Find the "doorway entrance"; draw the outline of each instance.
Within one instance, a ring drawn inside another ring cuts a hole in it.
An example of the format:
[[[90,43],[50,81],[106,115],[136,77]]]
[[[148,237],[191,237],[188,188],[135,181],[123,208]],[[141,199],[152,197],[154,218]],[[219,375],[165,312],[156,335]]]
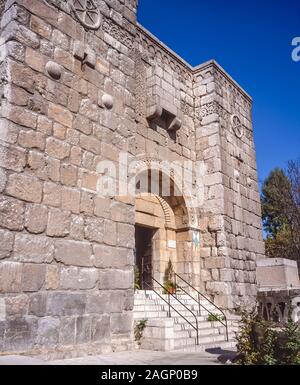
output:
[[[140,279],[140,288],[148,290],[153,287],[152,277],[153,271],[153,238],[157,230],[157,229],[150,228],[137,225],[135,227],[135,243],[136,247],[135,252],[135,263],[138,268]]]

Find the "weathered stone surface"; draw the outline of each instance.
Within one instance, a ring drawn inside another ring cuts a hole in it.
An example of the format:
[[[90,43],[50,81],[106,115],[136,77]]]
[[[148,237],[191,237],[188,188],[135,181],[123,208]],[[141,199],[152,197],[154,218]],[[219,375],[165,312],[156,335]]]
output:
[[[120,268],[130,266],[132,266],[134,261],[133,251],[128,249],[117,248],[105,245],[95,245],[93,249],[94,249],[94,262],[95,266],[103,269],[108,268]]]
[[[97,269],[91,269],[83,268],[72,267],[68,268],[62,268],[61,272],[60,281],[60,289],[71,289],[76,290],[81,289],[83,290],[96,288],[95,287],[98,280],[98,273]]]
[[[14,262],[6,261],[1,261],[0,268],[0,293],[17,293],[21,291],[22,268],[22,264]]]
[[[11,174],[8,180],[7,190],[7,194],[12,196],[29,202],[40,203],[42,199],[42,195],[43,187],[41,182],[36,179],[32,177],[21,174],[20,175],[16,174]]]
[[[20,295],[16,296],[10,296],[5,298],[5,303],[6,313],[8,317],[11,316],[20,317],[26,315],[28,311],[29,300],[27,295]]]
[[[134,226],[128,225],[129,224],[118,223],[117,226],[117,246],[125,247],[129,248],[133,248],[134,244]]]
[[[75,343],[75,328],[76,318],[74,317],[62,317],[60,322],[59,337],[59,343],[63,345],[74,345]]]
[[[68,188],[64,188],[62,191],[62,209],[70,211],[74,213],[79,213],[80,211],[80,191],[78,191],[74,189]]]
[[[23,202],[4,196],[0,196],[0,226],[12,230],[22,230],[24,222],[24,206]]]
[[[111,329],[112,333],[116,333],[116,334],[120,333],[124,334],[125,333],[130,333],[132,329],[133,323],[133,316],[131,312],[127,313],[119,314],[113,314],[111,317]]]
[[[92,319],[92,329],[91,338],[92,342],[102,341],[109,337],[110,335],[110,316],[106,315],[101,315],[103,316],[94,316]]]
[[[67,127],[72,127],[73,116],[71,112],[64,108],[58,105],[55,105],[51,103],[49,108],[48,115],[51,118],[58,122]]]
[[[48,237],[33,235],[29,235],[21,233],[20,234],[16,234],[15,239],[14,254],[15,258],[22,262],[43,263],[50,263],[53,259],[54,249],[52,241]]]
[[[46,266],[44,265],[32,264],[24,264],[22,268],[22,291],[25,292],[36,292],[40,290],[41,290],[45,283]]]
[[[25,226],[27,230],[31,233],[37,234],[42,233],[45,231],[47,223],[48,211],[47,207],[46,206],[38,205],[30,205],[26,207],[25,220]]]
[[[80,344],[87,343],[91,341],[92,317],[90,316],[81,316],[76,319],[76,343]]]
[[[50,206],[59,207],[61,206],[62,198],[62,190],[61,186],[51,182],[48,182],[44,184],[44,194],[43,203]]]
[[[25,150],[21,149],[22,148],[10,147],[6,147],[0,146],[0,163],[1,167],[18,172],[20,172],[24,169],[26,162],[25,158],[26,156]]]
[[[43,318],[38,321],[37,333],[36,344],[44,346],[55,345],[58,343],[59,333],[60,322],[59,319],[50,317],[47,317]]]
[[[100,291],[96,294],[92,294],[88,296],[87,301],[86,313],[90,314],[105,314],[118,313],[123,311],[126,306],[127,298],[126,292],[122,291],[106,291],[104,292]]]
[[[61,209],[51,209],[49,212],[47,226],[47,230],[46,232],[48,236],[53,237],[64,237],[68,235],[69,234],[70,224],[70,212],[59,210]]]
[[[85,238],[91,241],[102,243],[104,239],[104,221],[100,219],[89,217],[91,218],[86,218],[85,223]]]
[[[5,230],[0,230],[0,260],[8,257],[13,249],[14,236],[15,235],[10,232]]]
[[[68,157],[70,153],[70,146],[69,144],[54,138],[48,138],[46,142],[46,153],[51,156],[58,159],[62,160]]]
[[[47,265],[46,270],[46,280],[45,285],[47,290],[54,290],[58,289],[60,280],[59,271],[59,270],[58,266],[52,265]]]
[[[84,218],[80,216],[73,216],[72,218],[70,232],[70,237],[76,240],[83,240],[84,238]]]
[[[29,315],[31,315],[39,317],[44,317],[47,313],[47,293],[43,292],[32,294],[29,297]]]
[[[110,270],[100,271],[99,274],[99,289],[101,290],[118,289],[129,289],[133,287],[133,269],[129,270]]]
[[[37,323],[36,319],[29,317],[24,318],[16,318],[8,321],[5,336],[5,351],[21,351],[32,348],[34,341],[36,335]]]
[[[56,292],[50,294],[48,300],[48,314],[54,316],[61,316],[80,315],[84,314],[85,310],[86,302],[86,294],[81,294],[66,292]]]
[[[61,262],[66,265],[88,267],[93,267],[92,256],[92,252],[91,245],[86,242],[81,242],[65,240],[66,241],[56,241],[55,248],[55,259],[59,262]]]

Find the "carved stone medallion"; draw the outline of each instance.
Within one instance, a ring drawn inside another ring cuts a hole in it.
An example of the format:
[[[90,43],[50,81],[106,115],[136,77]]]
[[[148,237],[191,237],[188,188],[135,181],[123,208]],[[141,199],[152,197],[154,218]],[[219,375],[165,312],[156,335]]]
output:
[[[94,0],[43,0],[43,2],[52,7],[60,9],[75,16],[78,21],[86,28],[95,30],[99,28],[101,23],[101,15],[97,5]]]
[[[101,20],[101,16],[98,8],[94,0],[70,0],[70,7],[76,17],[81,24],[87,28],[92,29],[98,29],[100,26]]]
[[[240,119],[237,115],[232,115],[231,118],[231,122],[232,128],[236,136],[241,139],[242,138],[244,133],[243,126]]]

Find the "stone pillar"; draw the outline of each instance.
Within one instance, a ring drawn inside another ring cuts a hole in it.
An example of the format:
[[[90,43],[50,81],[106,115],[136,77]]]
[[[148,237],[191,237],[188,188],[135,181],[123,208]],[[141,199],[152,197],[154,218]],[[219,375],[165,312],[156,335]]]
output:
[[[110,160],[116,165],[120,151],[131,151],[135,128],[131,118],[134,114],[135,65],[133,51],[136,22],[136,1],[102,1],[91,19],[85,19],[63,0],[7,0],[1,22],[1,83],[0,213],[0,350],[6,352],[25,352],[33,354],[43,354],[47,357],[100,352],[115,349],[129,349],[132,345],[133,270],[134,226],[134,201],[102,197],[97,194],[97,165],[102,160]]]

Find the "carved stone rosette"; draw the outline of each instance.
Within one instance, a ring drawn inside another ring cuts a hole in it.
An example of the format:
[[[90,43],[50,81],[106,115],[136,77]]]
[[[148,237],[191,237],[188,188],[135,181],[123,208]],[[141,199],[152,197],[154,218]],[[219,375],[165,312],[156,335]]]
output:
[[[62,10],[66,12],[74,15],[75,17],[85,28],[95,30],[99,28],[101,23],[101,15],[97,5],[94,0],[43,0],[43,2],[52,7],[55,7]]]

